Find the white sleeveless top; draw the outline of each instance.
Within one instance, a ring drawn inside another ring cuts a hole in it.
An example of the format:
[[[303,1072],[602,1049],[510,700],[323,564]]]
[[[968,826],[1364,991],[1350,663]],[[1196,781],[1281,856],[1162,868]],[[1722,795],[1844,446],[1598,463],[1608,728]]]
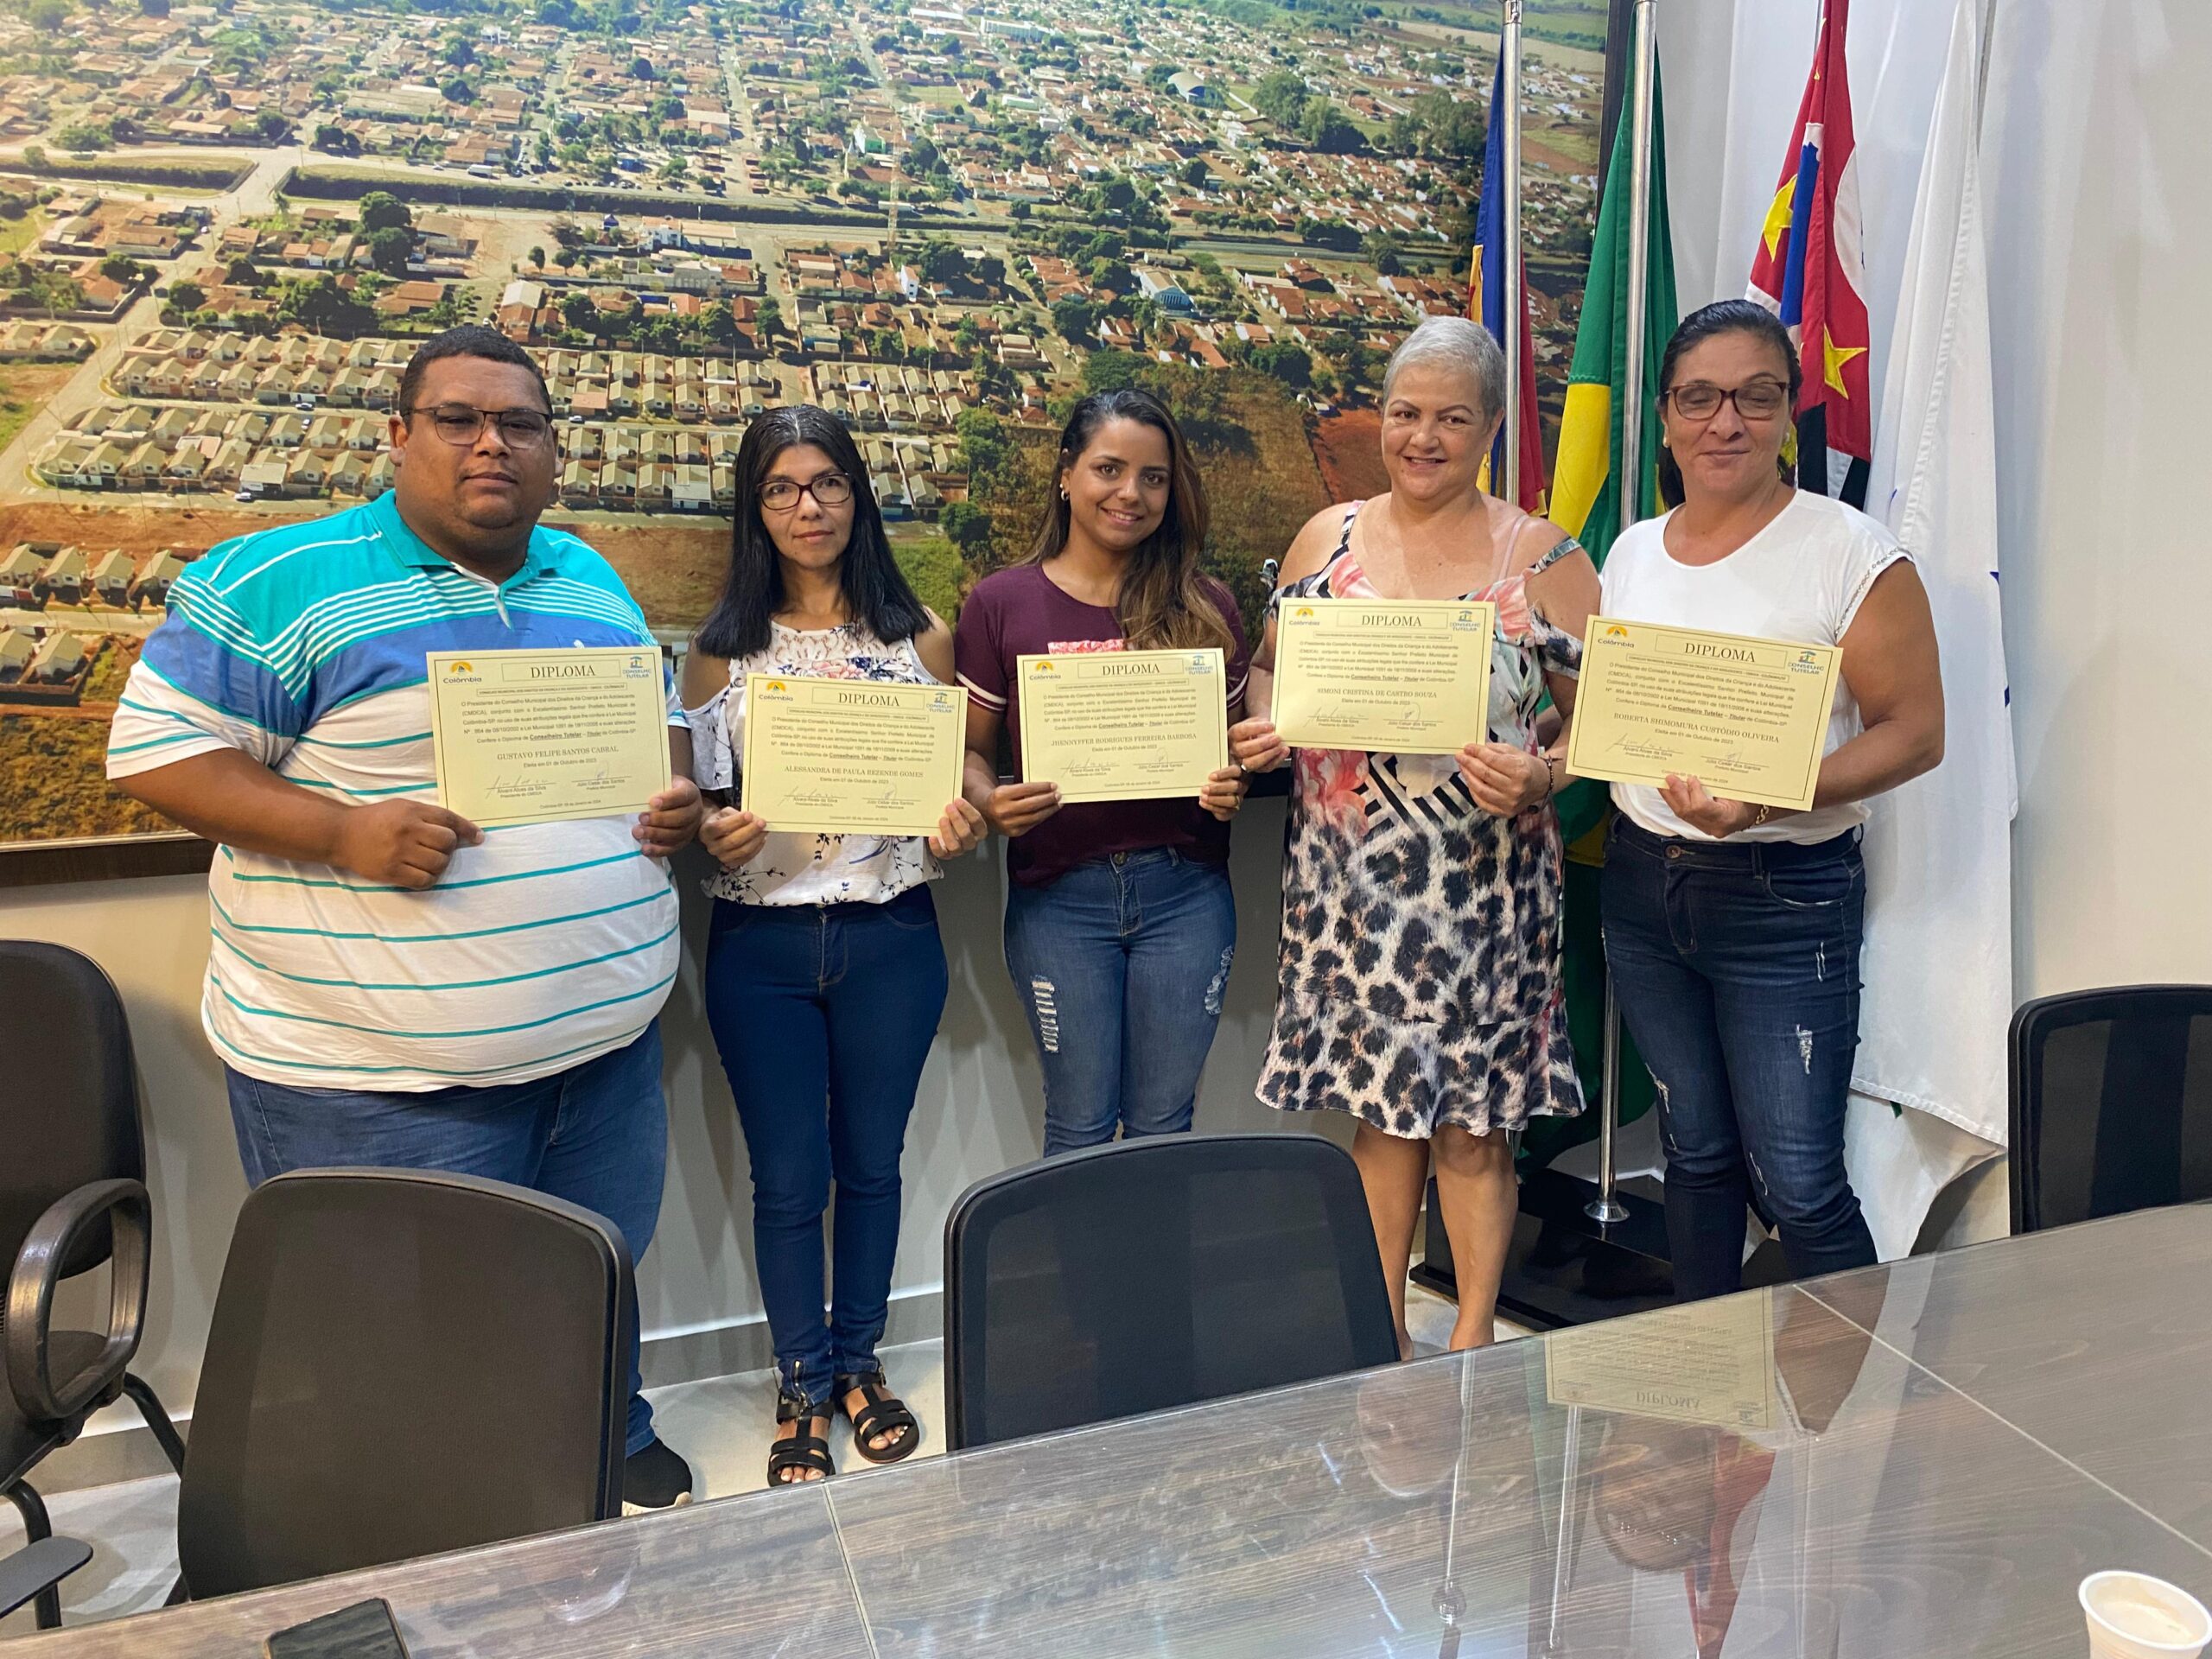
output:
[[[1893,563],[1911,557],[1878,522],[1839,501],[1800,491],[1777,516],[1740,549],[1708,566],[1685,566],[1669,555],[1662,537],[1672,513],[1637,524],[1615,540],[1602,569],[1601,612],[1622,620],[1826,645],[1840,645],[1876,577]],[[1812,844],[1828,840],[1866,822],[1867,804],[1855,802],[1777,819],[1728,839]],[[1637,824],[1655,835],[1697,840],[1711,839],[1677,817],[1656,788],[1617,783],[1611,785],[1614,804]],[[1858,704],[1839,677],[1823,753],[1831,753],[1863,730]]]
[[[941,871],[922,837],[880,837],[771,831],[760,852],[741,869],[719,871],[702,885],[708,894],[742,904],[777,906],[886,902],[912,887],[938,878]],[[912,638],[887,645],[855,623],[825,630],[799,631],[772,623],[771,642],[764,651],[730,664],[730,682],[700,707],[683,711],[693,737],[695,780],[704,789],[734,790],[743,747],[746,675],[757,672],[808,677],[939,684],[921,661]]]

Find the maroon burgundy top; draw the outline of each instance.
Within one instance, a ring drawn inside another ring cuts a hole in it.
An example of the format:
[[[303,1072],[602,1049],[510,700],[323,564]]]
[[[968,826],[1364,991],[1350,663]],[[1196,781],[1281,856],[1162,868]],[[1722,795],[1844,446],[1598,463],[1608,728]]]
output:
[[[957,630],[956,662],[959,679],[980,705],[1002,715],[1016,760],[1021,753],[1015,668],[1019,655],[1122,650],[1126,640],[1114,609],[1082,602],[1055,585],[1041,565],[1025,564],[995,572],[978,583],[962,606]],[[1025,834],[1008,839],[1010,879],[1025,887],[1045,886],[1078,863],[1121,853],[1167,848],[1211,865],[1227,862],[1230,827],[1189,798],[1069,804]],[[1229,626],[1234,647],[1226,653],[1226,699],[1232,710],[1245,695],[1249,653],[1234,598],[1225,586],[1207,578],[1205,586]]]

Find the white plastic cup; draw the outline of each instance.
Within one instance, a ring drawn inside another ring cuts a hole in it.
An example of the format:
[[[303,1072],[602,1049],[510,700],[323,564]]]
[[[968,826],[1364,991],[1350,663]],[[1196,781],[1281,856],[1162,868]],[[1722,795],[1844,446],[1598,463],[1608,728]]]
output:
[[[2078,1594],[2087,1619],[2092,1654],[2098,1659],[2196,1659],[2212,1637],[2212,1615],[2196,1598],[2177,1586],[2146,1574],[2126,1571],[2103,1571],[2084,1579]]]

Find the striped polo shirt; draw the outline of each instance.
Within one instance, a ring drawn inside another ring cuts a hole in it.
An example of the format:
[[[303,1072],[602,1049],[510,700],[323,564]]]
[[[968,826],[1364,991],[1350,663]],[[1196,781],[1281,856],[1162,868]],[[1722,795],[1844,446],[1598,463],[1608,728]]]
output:
[[[486,830],[427,892],[377,885],[348,871],[219,847],[210,874],[212,950],[203,996],[203,1025],[222,1059],[247,1076],[297,1087],[406,1091],[521,1082],[564,1070],[630,1042],[654,1020],[678,969],[677,904],[666,868],[641,852],[628,815]],[[186,569],[128,682],[111,730],[107,772],[118,779],[226,747],[244,752],[292,783],[358,805],[403,796],[435,801],[425,653],[438,651],[654,645],[642,613],[604,558],[573,535],[537,528],[521,569],[497,587],[453,565],[410,531],[389,495],[334,515],[221,543]]]

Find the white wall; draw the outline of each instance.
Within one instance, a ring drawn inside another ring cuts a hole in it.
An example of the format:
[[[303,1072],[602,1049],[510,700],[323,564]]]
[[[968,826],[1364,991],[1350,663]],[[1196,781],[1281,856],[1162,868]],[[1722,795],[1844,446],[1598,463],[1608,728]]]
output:
[[[179,1415],[188,1411],[233,1218],[245,1193],[219,1070],[199,1028],[198,1005],[209,932],[205,878],[194,876],[0,891],[0,935],[68,944],[95,959],[115,978],[128,1008],[142,1078],[157,1232],[148,1332],[137,1367]],[[972,1181],[1039,1154],[1042,1096],[1033,1049],[1004,967],[1000,940],[1002,874],[995,849],[958,863],[937,889],[953,986],[943,1027],[924,1075],[904,1164],[907,1203],[894,1286],[908,1294],[936,1288],[941,1275],[942,1223],[953,1198]],[[759,1319],[761,1310],[751,1254],[749,1180],[743,1142],[702,1009],[699,987],[708,906],[696,889],[704,866],[695,852],[684,861],[686,959],[663,1020],[673,1147],[659,1234],[640,1271],[640,1304],[647,1338],[690,1334]],[[1285,1120],[1251,1097],[1271,1013],[1284,802],[1255,801],[1236,827],[1232,875],[1239,899],[1239,950],[1199,1104],[1198,1125],[1208,1131],[1285,1128]],[[128,1427],[133,1419],[112,1412],[104,1427]]]
[[[2212,530],[2207,530],[2207,387],[2212,387],[2212,145],[2204,125],[2212,92],[2212,8],[2201,0],[1997,0],[1983,135],[1993,289],[2005,607],[2022,804],[2016,830],[2016,963],[2020,995],[2158,979],[2212,982],[2212,868],[2202,836],[2212,812],[2212,652],[2202,620],[2212,607]]]

